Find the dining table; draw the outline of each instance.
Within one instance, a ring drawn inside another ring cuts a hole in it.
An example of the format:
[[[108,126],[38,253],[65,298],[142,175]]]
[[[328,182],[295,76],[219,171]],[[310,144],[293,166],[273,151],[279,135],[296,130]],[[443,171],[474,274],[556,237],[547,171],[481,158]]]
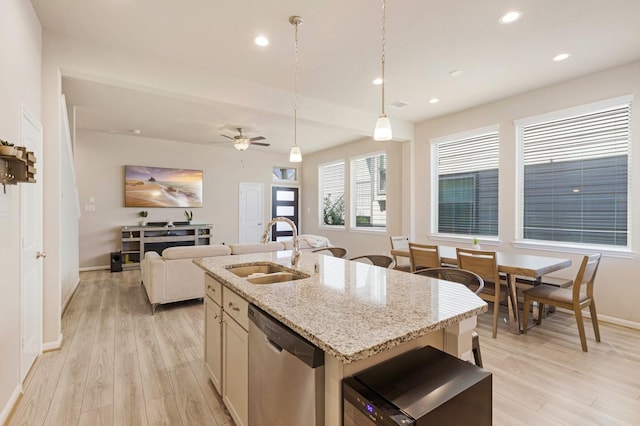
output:
[[[534,284],[540,284],[543,275],[570,267],[572,263],[570,259],[516,253],[496,251],[496,257],[499,272],[506,276],[507,285],[509,293],[508,302],[508,319],[510,331],[515,334],[520,334],[523,326],[519,312],[517,294],[516,277],[527,277],[532,279]],[[456,247],[438,245],[441,264],[447,266],[457,266],[457,260]],[[410,258],[409,248],[406,249],[392,249],[391,254],[397,256]],[[539,312],[538,315],[543,314]]]

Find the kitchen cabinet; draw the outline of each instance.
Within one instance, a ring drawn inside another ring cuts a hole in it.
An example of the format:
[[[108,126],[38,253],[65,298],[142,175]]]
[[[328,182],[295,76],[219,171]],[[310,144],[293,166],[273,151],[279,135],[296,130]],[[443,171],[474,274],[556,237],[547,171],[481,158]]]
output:
[[[205,279],[205,291],[206,295],[205,304],[205,366],[212,382],[219,394],[222,394],[222,305],[222,289],[220,283],[206,274]]]
[[[229,315],[227,311],[223,311],[223,390],[222,399],[236,425],[240,426],[248,424],[248,331],[244,329]]]
[[[205,278],[205,365],[210,378],[215,388],[221,396],[224,403],[236,425],[248,425],[248,302],[238,295],[207,274]]]

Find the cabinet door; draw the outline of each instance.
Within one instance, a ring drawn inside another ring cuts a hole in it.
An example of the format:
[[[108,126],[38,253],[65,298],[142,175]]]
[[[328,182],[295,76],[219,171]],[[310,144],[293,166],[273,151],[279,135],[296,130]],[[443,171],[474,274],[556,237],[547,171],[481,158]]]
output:
[[[234,319],[225,312],[223,314],[223,365],[223,401],[235,423],[239,426],[248,425],[248,332],[239,325]]]
[[[214,386],[218,393],[222,395],[222,389],[221,384],[222,374],[222,308],[218,305],[210,298],[206,296],[205,327],[205,365]]]

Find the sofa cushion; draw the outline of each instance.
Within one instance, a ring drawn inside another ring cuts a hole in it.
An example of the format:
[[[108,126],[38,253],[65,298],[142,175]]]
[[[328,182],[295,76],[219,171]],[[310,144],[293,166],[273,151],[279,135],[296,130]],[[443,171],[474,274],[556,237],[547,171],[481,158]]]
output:
[[[162,258],[169,260],[174,259],[197,258],[218,256],[231,255],[231,248],[228,246],[220,244],[215,245],[185,246],[179,246],[167,248],[162,252]]]
[[[280,251],[285,249],[283,244],[280,242],[269,242],[264,244],[260,243],[248,244],[247,243],[241,244],[230,244],[231,252],[234,255],[255,253],[270,252]]]

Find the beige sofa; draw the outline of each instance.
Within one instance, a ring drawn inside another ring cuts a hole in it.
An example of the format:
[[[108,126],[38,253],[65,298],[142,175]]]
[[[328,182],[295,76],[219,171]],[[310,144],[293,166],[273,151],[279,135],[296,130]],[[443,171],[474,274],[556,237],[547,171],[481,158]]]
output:
[[[152,251],[146,253],[141,265],[141,276],[153,313],[158,305],[168,303],[204,297],[204,272],[191,261],[196,258],[266,252],[273,252],[283,250],[290,250],[292,246],[291,242],[270,242],[265,244],[245,244],[186,246],[171,247],[163,250],[162,255]],[[318,244],[316,240],[305,240],[301,235],[300,246],[301,250],[315,249]],[[328,239],[324,244],[329,245]],[[313,247],[309,242],[314,243]]]

